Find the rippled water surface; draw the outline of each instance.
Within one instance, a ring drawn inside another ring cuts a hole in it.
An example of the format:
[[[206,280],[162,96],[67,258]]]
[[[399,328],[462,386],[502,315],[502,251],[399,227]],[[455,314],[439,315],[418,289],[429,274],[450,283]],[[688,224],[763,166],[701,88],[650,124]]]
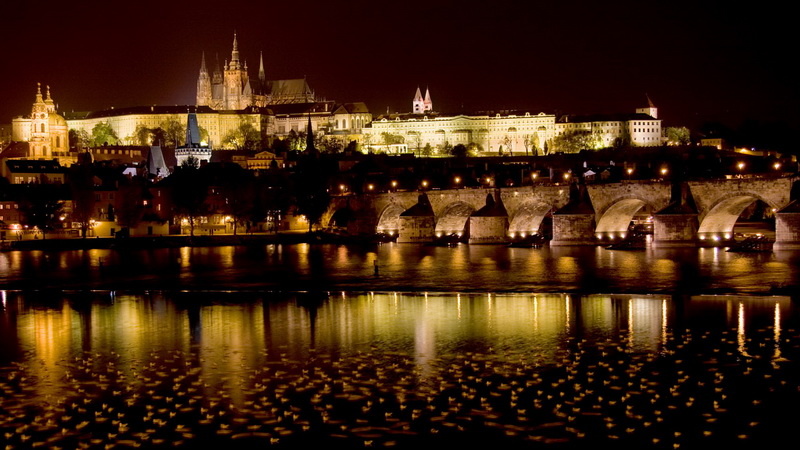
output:
[[[221,247],[142,250],[90,250],[55,252],[0,252],[0,280],[6,287],[39,289],[49,287],[76,289],[192,289],[305,290],[492,291],[617,293],[622,292],[651,293],[760,293],[789,292],[800,285],[800,252],[730,253],[722,249],[650,249],[643,251],[613,251],[598,247],[546,247],[538,249],[461,245],[454,248],[396,244],[373,246],[349,246],[300,244],[247,247]],[[374,264],[378,260],[377,276]]]
[[[696,448],[698,444],[749,449],[755,444],[776,443],[792,435],[792,415],[784,412],[799,400],[797,378],[800,340],[798,307],[790,296],[703,296],[622,294],[341,292],[321,293],[75,291],[64,293],[49,290],[32,292],[1,291],[0,336],[5,344],[0,349],[0,430],[12,446],[124,446],[226,445],[287,448],[310,445],[350,448],[474,444],[519,447],[596,448],[597,444],[628,448]]]

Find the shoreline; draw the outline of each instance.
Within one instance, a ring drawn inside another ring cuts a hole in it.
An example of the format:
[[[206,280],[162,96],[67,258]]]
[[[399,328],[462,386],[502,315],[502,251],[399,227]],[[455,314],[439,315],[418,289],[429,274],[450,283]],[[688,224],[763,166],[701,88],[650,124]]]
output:
[[[246,246],[253,245],[316,243],[332,244],[330,243],[368,244],[375,243],[370,237],[344,236],[320,232],[298,232],[300,233],[253,234],[195,235],[197,236],[180,235],[150,236],[119,238],[102,237],[37,239],[33,240],[11,241],[6,240],[2,244],[2,251],[51,250],[55,251],[68,250],[113,249],[147,249],[193,247],[210,247],[240,245]]]

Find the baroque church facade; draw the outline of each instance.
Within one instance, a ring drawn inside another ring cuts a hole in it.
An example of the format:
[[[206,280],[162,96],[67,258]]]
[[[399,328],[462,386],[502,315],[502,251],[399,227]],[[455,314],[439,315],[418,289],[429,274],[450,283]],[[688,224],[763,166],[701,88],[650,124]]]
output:
[[[56,104],[51,96],[50,87],[46,85],[46,97],[42,93],[41,83],[37,83],[37,89],[30,116],[17,117],[12,120],[12,141],[27,144],[27,148],[17,147],[17,154],[3,154],[6,159],[58,160],[63,165],[74,161],[74,157],[70,156],[69,149],[69,127],[65,118],[58,113]]]
[[[249,76],[247,62],[241,62],[237,36],[234,32],[233,46],[230,61],[225,60],[222,71],[217,60],[213,73],[209,73],[206,63],[205,54],[202,55],[201,64],[197,85],[196,106],[207,106],[215,110],[241,110],[251,107],[266,107],[272,105],[315,102],[315,95],[304,79],[267,80],[262,53],[260,59],[258,77],[253,79]]]

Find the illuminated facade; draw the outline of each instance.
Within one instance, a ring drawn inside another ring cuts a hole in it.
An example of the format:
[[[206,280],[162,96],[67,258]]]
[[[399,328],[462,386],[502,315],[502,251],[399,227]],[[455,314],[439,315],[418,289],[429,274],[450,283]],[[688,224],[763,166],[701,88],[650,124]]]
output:
[[[47,160],[57,159],[61,165],[67,165],[75,160],[69,155],[68,124],[64,117],[58,114],[55,103],[51,96],[49,86],[46,91],[46,99],[42,95],[41,86],[39,83],[30,117],[18,117],[12,120],[12,141],[28,142],[28,151],[24,158],[28,159]]]
[[[367,147],[391,153],[408,151],[418,153],[427,146],[441,153],[447,145],[454,146],[460,144],[477,149],[480,154],[541,154],[546,142],[553,149],[552,139],[565,133],[576,132],[591,134],[594,148],[612,147],[618,139],[629,139],[633,146],[658,146],[663,144],[661,121],[657,117],[657,108],[648,100],[649,107],[637,109],[635,114],[557,117],[547,113],[514,112],[474,115],[446,115],[433,112],[429,89],[423,98],[418,88],[412,103],[413,114],[388,114],[377,119],[369,126],[363,129],[363,143]]]
[[[467,115],[444,116],[446,115],[393,114],[381,117],[362,130],[364,135],[362,141],[365,146],[390,153],[396,148],[400,148],[418,153],[427,145],[440,150],[447,145],[474,145],[484,152],[520,153],[525,151],[526,142],[530,153],[535,146],[540,149],[545,142],[553,138],[556,132],[555,116],[543,113],[534,115],[526,112],[521,114]],[[405,144],[389,143],[385,138],[389,135],[400,137]]]

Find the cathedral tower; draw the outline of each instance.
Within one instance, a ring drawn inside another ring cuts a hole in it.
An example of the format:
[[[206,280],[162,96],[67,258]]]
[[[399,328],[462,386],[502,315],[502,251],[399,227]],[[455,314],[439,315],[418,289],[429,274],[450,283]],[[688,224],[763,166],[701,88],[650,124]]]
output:
[[[224,90],[223,94],[224,102],[224,109],[233,110],[244,109],[252,103],[252,92],[246,92],[250,90],[248,77],[246,67],[240,64],[237,37],[234,32],[233,48],[230,61],[225,68],[224,79]]]
[[[197,86],[197,93],[196,104],[199,106],[211,106],[212,102],[212,89],[211,80],[206,65],[204,51],[202,55],[201,66]]]

